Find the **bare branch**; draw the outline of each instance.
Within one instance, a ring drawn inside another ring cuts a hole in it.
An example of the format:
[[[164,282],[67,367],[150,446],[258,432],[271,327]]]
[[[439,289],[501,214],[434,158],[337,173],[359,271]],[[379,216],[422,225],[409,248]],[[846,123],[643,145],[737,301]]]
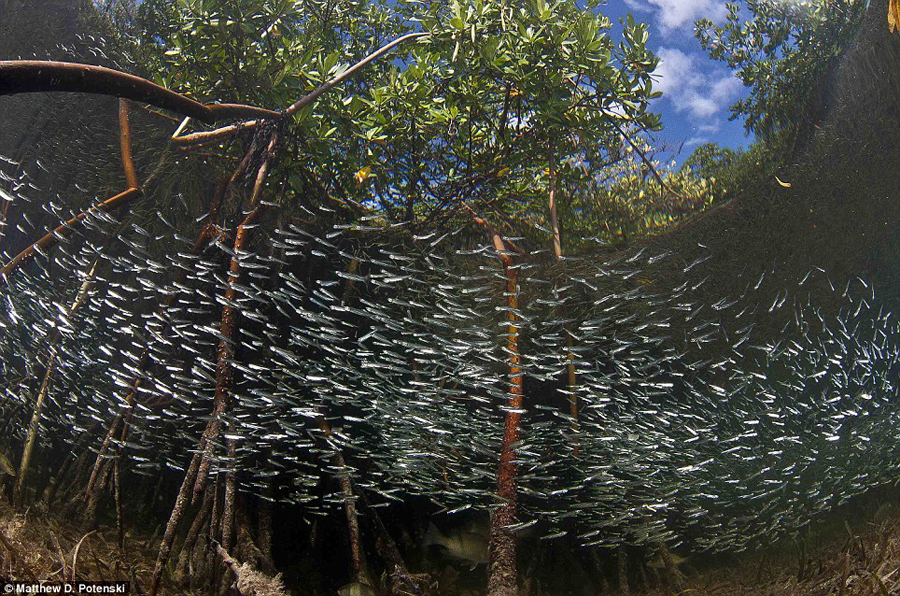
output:
[[[405,35],[398,38],[382,47],[337,76],[323,84],[313,91],[296,102],[287,109],[286,113],[290,115],[295,113],[304,107],[313,103],[323,94],[364,68],[369,64],[387,53],[395,47],[409,40],[431,35],[427,32],[419,32]]]
[[[610,124],[619,132],[626,141],[640,157],[643,162],[648,168],[663,190],[667,191],[680,198],[684,198],[681,194],[675,191],[665,183],[652,162],[640,148],[614,119],[615,115],[605,110],[601,110],[609,119]]]
[[[260,124],[261,120],[251,120],[229,125],[210,131],[204,131],[183,135],[179,134],[183,127],[179,128],[170,140],[177,145],[202,144],[206,142],[218,140],[244,130],[248,130],[254,128]]]

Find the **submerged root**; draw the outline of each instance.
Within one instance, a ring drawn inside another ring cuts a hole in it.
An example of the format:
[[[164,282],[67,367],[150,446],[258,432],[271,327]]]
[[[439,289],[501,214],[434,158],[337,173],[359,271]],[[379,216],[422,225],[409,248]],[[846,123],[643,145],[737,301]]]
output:
[[[186,583],[196,575],[190,571],[192,557],[202,529],[209,516],[213,503],[214,495],[212,491],[208,491],[202,506],[190,528],[180,552],[174,575],[176,583],[182,585]],[[205,559],[205,552],[202,557]]]

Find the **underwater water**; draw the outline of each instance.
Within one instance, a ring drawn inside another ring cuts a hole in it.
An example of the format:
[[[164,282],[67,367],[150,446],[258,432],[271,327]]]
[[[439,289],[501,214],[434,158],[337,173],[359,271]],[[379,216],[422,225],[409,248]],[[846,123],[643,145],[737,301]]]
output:
[[[897,79],[900,38],[883,23],[876,41],[883,70],[846,69],[831,79],[836,104],[803,151],[739,195],[654,233],[617,243],[562,223],[568,253],[553,250],[551,229],[515,230],[518,212],[489,216],[491,185],[460,199],[453,217],[431,217],[466,187],[428,196],[410,220],[404,206],[384,207],[397,188],[380,189],[364,200],[317,170],[323,144],[288,124],[255,125],[226,141],[190,146],[171,140],[180,120],[147,96],[119,102],[118,93],[20,93],[22,82],[0,68],[0,325],[0,517],[10,579],[123,579],[134,593],[341,594],[598,594],[685,587],[679,569],[689,559],[710,564],[797,538],[842,506],[899,480],[900,334],[897,314],[900,190]],[[78,30],[48,1],[45,39],[6,41],[0,59],[50,58],[138,72],[136,53],[107,31]],[[114,569],[103,561],[62,547],[62,572],[38,574],[42,559],[15,552],[29,540],[20,530],[30,509],[64,520],[118,546]],[[853,45],[844,64],[872,59],[870,48]],[[353,166],[356,186],[363,186],[371,171]],[[349,146],[340,145],[330,158],[348,160]],[[22,7],[4,7],[21,20]]]

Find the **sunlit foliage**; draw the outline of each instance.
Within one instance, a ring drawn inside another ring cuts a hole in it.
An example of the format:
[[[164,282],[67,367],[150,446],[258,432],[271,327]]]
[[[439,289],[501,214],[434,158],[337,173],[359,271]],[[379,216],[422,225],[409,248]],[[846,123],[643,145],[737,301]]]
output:
[[[611,41],[612,23],[594,2],[583,8],[573,3],[548,4],[540,0],[495,3],[469,0],[448,4],[437,2],[358,3],[196,0],[169,3],[152,0],[139,7],[145,68],[162,84],[205,101],[238,101],[275,108],[283,107],[391,39],[413,29],[431,32],[431,36],[403,48],[313,107],[298,112],[290,133],[301,157],[282,158],[277,169],[288,182],[285,192],[317,201],[327,196],[363,205],[376,225],[404,222],[417,226],[470,218],[464,204],[507,224],[511,233],[536,233],[535,242],[543,244],[551,168],[557,173],[562,205],[572,201],[569,211],[590,208],[599,233],[643,218],[635,233],[658,229],[674,218],[646,214],[641,193],[628,178],[611,186],[608,181],[626,173],[618,162],[637,145],[652,153],[647,134],[662,127],[659,117],[648,109],[650,100],[659,95],[650,76],[658,61],[648,48],[648,26],[629,17],[621,24],[621,43]],[[673,179],[665,188],[643,190],[665,204],[683,203],[685,214],[713,198],[699,178],[685,172],[665,174]],[[597,196],[585,202],[575,198],[593,191]],[[676,195],[698,195],[686,203]]]
[[[747,130],[767,139],[784,132],[790,137],[807,134],[828,101],[829,75],[849,43],[862,15],[866,2],[862,0],[814,0],[803,2],[772,0],[747,0],[743,11],[740,4],[729,4],[727,21],[722,25],[716,25],[706,18],[697,22],[696,35],[711,57],[723,61],[736,70],[743,83],[750,88],[749,96],[736,103],[732,109],[734,118],[743,117]]]

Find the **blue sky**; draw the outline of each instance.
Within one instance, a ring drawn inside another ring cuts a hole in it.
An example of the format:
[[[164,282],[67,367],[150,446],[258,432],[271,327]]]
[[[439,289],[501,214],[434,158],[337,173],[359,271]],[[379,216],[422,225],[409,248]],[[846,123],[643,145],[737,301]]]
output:
[[[710,60],[694,36],[694,22],[700,18],[709,18],[721,23],[726,15],[725,0],[610,0],[601,9],[613,22],[613,35],[622,28],[617,21],[631,11],[636,20],[650,23],[650,48],[661,58],[657,72],[655,89],[663,91],[663,97],[654,100],[653,109],[662,116],[664,130],[656,134],[657,143],[670,148],[671,152],[659,155],[661,159],[675,159],[680,163],[700,144],[711,141],[725,147],[746,148],[753,141],[744,132],[742,120],[729,121],[730,106],[746,94],[746,89],[724,63]],[[683,144],[681,154],[675,157],[674,152]]]

